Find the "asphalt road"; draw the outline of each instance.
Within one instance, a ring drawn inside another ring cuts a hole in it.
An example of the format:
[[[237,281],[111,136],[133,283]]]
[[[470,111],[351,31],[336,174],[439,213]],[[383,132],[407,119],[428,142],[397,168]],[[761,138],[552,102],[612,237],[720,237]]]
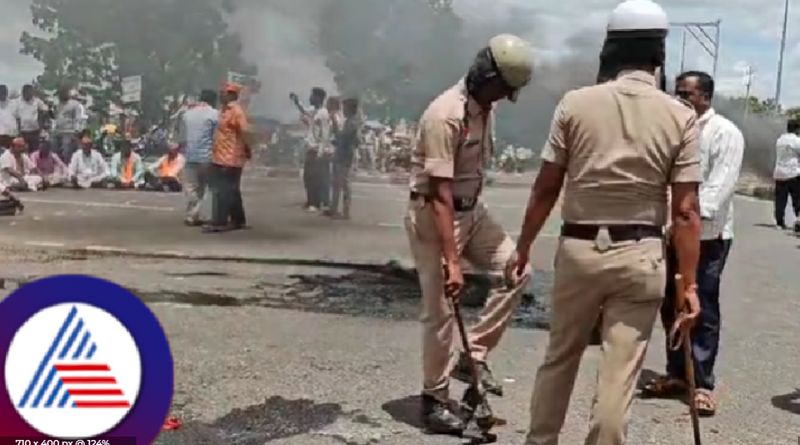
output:
[[[43,193],[22,195],[27,207],[23,216],[8,221],[0,220],[0,242],[32,246],[113,249],[128,249],[150,252],[179,252],[189,254],[226,255],[266,258],[320,258],[375,262],[408,257],[408,249],[402,223],[408,199],[407,189],[401,186],[384,184],[355,184],[352,220],[347,222],[337,221],[303,212],[304,193],[299,181],[251,176],[244,181],[245,204],[251,231],[219,235],[201,235],[199,229],[186,228],[181,224],[185,202],[182,194],[172,194],[100,190],[80,191],[55,189]],[[487,199],[497,218],[513,231],[518,230],[527,197],[526,189],[488,189]],[[548,237],[557,233],[555,222],[547,231]]]
[[[60,190],[26,196],[27,210],[23,217],[0,220],[0,278],[21,281],[53,273],[87,273],[109,278],[137,291],[154,309],[168,333],[176,363],[175,413],[185,419],[182,431],[163,433],[159,445],[196,444],[399,445],[460,443],[455,439],[425,436],[419,431],[416,410],[419,376],[419,326],[414,320],[417,302],[384,279],[353,274],[349,271],[282,265],[244,264],[225,261],[194,261],[64,252],[61,248],[126,249],[144,252],[174,252],[247,258],[329,259],[356,262],[409,261],[401,224],[406,192],[401,186],[355,185],[354,221],[336,222],[301,212],[302,192],[297,181],[247,178],[245,199],[253,231],[211,236],[181,226],[182,196],[152,193]],[[800,437],[799,347],[798,339],[800,239],[770,227],[771,213],[769,203],[737,199],[737,239],[724,277],[722,350],[718,365],[720,414],[703,422],[705,445],[791,445]],[[522,443],[534,373],[547,345],[547,332],[533,329],[511,328],[492,360],[495,372],[508,388],[505,399],[492,399],[494,410],[510,424],[498,430],[501,444]],[[686,406],[678,401],[634,401],[629,444],[680,445],[691,443]],[[562,443],[583,443],[599,351],[591,348],[584,358]],[[511,232],[517,231],[527,191],[512,189],[488,189],[487,200],[500,221]],[[542,281],[551,267],[558,223],[556,216],[535,248],[535,261]],[[658,327],[644,367],[650,372],[663,371],[663,332]],[[463,387],[456,384],[453,396],[458,397]]]

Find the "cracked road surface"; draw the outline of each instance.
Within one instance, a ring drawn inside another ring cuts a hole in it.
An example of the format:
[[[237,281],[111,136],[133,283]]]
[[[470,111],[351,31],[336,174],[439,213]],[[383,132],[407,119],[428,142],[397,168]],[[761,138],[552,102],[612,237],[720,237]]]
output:
[[[98,191],[80,193],[61,191],[31,196],[24,217],[0,220],[0,276],[7,294],[19,283],[50,274],[81,273],[109,278],[137,292],[155,311],[168,334],[175,359],[176,383],[173,412],[185,421],[182,430],[161,434],[158,445],[186,444],[407,445],[461,443],[455,438],[425,436],[418,428],[419,357],[418,292],[408,277],[376,270],[321,267],[295,259],[384,264],[392,260],[409,265],[405,238],[399,223],[403,208],[403,188],[356,185],[356,221],[336,224],[300,211],[299,182],[250,178],[245,184],[253,231],[208,238],[179,225],[182,196]],[[721,407],[718,417],[702,421],[705,445],[794,445],[800,432],[800,392],[797,329],[800,239],[769,227],[770,204],[741,198],[737,201],[737,236],[723,287],[723,336],[719,370]],[[546,325],[524,318],[526,309],[540,316],[546,307],[558,221],[552,220],[533,254],[537,270],[534,296],[491,360],[496,374],[505,384],[507,397],[491,400],[493,408],[509,425],[498,429],[501,444],[521,444],[527,424],[527,407],[535,373],[547,343]],[[691,443],[687,408],[677,400],[635,400],[629,444],[680,445]],[[562,444],[583,443],[599,351],[591,348],[586,354],[576,386]],[[488,198],[502,224],[512,231],[517,230],[527,193],[523,190],[490,189]],[[657,327],[645,365],[648,373],[663,371],[663,331]],[[90,246],[131,249],[142,255],[80,250]],[[464,385],[453,383],[453,398],[459,398]],[[277,264],[242,259],[285,259]],[[146,256],[170,250],[175,256]],[[206,256],[202,261],[180,255]]]

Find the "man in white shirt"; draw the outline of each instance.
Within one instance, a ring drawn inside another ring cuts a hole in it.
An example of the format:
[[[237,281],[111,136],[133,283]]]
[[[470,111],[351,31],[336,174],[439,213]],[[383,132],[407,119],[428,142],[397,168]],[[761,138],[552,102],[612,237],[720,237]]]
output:
[[[9,99],[9,93],[7,85],[0,85],[0,151],[11,148],[13,139],[17,136],[18,132],[17,111],[17,106],[15,102]]]
[[[82,126],[83,113],[81,104],[71,96],[72,91],[67,87],[62,87],[59,91],[59,99],[60,103],[55,112],[54,132],[56,137],[56,150],[65,162],[71,159],[76,146],[80,141],[76,140],[77,134],[83,129]]]
[[[781,136],[776,143],[776,164],[774,172],[775,186],[775,220],[778,227],[786,230],[785,213],[789,197],[791,197],[795,218],[794,232],[800,234],[800,119],[791,119],[787,125],[787,133]]]
[[[0,183],[4,187],[14,191],[35,191],[40,190],[43,182],[41,176],[34,174],[35,170],[35,166],[28,156],[24,139],[20,138],[15,138],[12,143],[12,149],[7,151],[0,156]]]
[[[305,109],[294,94],[292,98],[301,111],[301,118],[308,127],[308,131],[306,139],[306,151],[303,170],[303,176],[307,197],[305,208],[310,212],[315,212],[322,206],[321,186],[322,152],[330,141],[330,117],[328,111],[324,106],[328,94],[323,88],[315,87],[312,91],[310,99],[311,108]]]
[[[81,148],[72,155],[69,169],[70,181],[75,188],[83,189],[104,187],[109,176],[110,170],[108,165],[100,153],[93,148],[93,142],[89,130],[83,130],[79,136],[79,141]]]
[[[33,153],[38,151],[41,138],[41,124],[43,114],[49,111],[48,107],[42,100],[35,96],[33,85],[24,85],[22,91],[22,95],[17,104],[17,117],[19,121],[19,128],[21,137],[26,141],[29,153]]]
[[[701,167],[704,182],[699,187],[700,209],[703,226],[700,257],[697,274],[697,291],[701,306],[701,314],[691,334],[696,383],[698,390],[694,403],[701,415],[712,416],[716,413],[717,405],[713,392],[715,388],[714,368],[719,347],[721,325],[720,308],[720,289],[721,277],[732,245],[734,222],[733,199],[742,164],[745,142],[742,133],[732,122],[715,112],[711,105],[714,93],[714,81],[710,75],[702,72],[690,71],[679,76],[676,82],[677,95],[692,104],[699,116],[698,123],[701,133]],[[687,390],[683,350],[674,351],[667,348],[667,375],[648,384],[644,392],[647,396],[662,397],[677,395]],[[666,333],[674,325],[676,313],[674,280],[670,278],[661,315]],[[677,269],[676,256],[672,253],[669,257],[668,277],[674,277]]]

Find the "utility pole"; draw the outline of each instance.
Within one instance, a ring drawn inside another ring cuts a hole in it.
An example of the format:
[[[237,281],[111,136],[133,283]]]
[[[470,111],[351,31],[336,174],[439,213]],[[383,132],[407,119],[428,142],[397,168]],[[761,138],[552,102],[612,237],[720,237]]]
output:
[[[786,46],[788,24],[789,6],[789,0],[785,0],[785,8],[783,28],[780,50],[776,89],[775,102],[776,111],[780,106],[782,83],[785,50]]]
[[[685,72],[685,63],[686,43],[687,45],[686,36],[687,32],[685,28],[682,33],[682,47],[681,52],[680,67],[680,71],[681,73]]]
[[[754,70],[752,66],[748,64],[746,68],[745,77],[746,92],[745,99],[745,108],[744,112],[745,120],[749,116],[750,108],[750,102],[749,102],[751,94],[751,89],[753,81],[754,74]]]

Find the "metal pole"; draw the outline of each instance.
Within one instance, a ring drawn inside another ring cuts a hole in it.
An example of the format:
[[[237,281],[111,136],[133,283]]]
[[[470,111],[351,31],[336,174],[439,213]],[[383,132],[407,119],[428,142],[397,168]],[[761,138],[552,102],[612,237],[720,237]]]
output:
[[[775,100],[775,106],[778,107],[780,106],[782,83],[782,78],[784,61],[784,57],[786,44],[788,23],[789,5],[789,0],[785,0],[785,11],[781,43],[779,59]]]
[[[714,64],[713,68],[714,78],[716,78],[718,69],[718,65],[720,53],[720,30],[721,20],[718,20],[715,25],[716,29],[715,47],[714,58]]]
[[[685,64],[686,40],[686,29],[684,29],[682,35],[682,46],[680,64],[680,71],[681,73],[685,72]]]
[[[751,65],[748,65],[746,73],[747,79],[746,87],[745,104],[745,118],[746,120],[750,112],[749,108],[750,103],[749,103],[751,91],[752,82],[753,74],[753,69]]]

